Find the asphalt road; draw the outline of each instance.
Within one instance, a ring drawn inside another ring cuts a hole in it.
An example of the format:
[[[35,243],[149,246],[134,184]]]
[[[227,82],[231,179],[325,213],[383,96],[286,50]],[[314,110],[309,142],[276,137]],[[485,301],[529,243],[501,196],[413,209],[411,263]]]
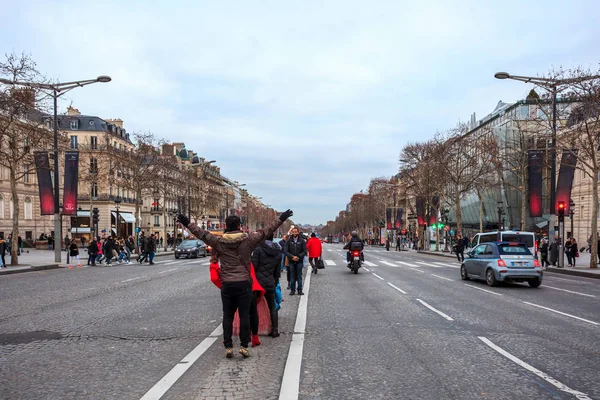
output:
[[[354,276],[345,266],[345,257],[340,245],[324,246],[326,269],[310,277],[303,297],[286,295],[280,315],[281,338],[264,337],[249,359],[225,359],[220,335],[221,305],[218,291],[209,280],[208,260],[176,260],[162,257],[155,266],[126,265],[96,268],[64,269],[0,277],[0,399],[143,399],[227,399],[266,399],[287,398],[314,399],[600,399],[598,367],[600,359],[600,284],[597,280],[546,273],[542,287],[533,290],[523,283],[490,288],[482,282],[460,281],[458,264],[451,259],[378,249],[366,249],[366,267]]]

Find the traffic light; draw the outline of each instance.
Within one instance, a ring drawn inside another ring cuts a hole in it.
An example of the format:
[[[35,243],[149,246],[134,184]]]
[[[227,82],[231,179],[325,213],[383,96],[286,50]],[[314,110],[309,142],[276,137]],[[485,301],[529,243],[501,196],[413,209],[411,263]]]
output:
[[[93,224],[98,224],[99,222],[99,209],[97,208],[93,208],[92,221]]]
[[[564,222],[565,210],[565,204],[563,201],[559,201],[561,202],[558,202],[558,221],[560,222]]]

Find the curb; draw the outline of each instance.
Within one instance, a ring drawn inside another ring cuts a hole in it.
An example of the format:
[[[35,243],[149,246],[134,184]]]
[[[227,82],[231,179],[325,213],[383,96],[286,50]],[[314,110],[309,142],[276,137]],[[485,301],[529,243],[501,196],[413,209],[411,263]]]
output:
[[[8,269],[11,267],[9,267],[5,270],[0,271],[0,276],[3,275],[8,275],[22,273],[34,272],[53,269],[58,269],[60,265],[56,264],[50,264],[48,265],[44,265],[32,266],[28,268],[18,269],[19,270],[14,270]]]
[[[559,274],[569,275],[576,276],[591,278],[600,279],[600,273],[596,273],[584,271],[552,267],[548,267],[545,272],[549,272]]]
[[[425,251],[417,251],[417,254],[423,254],[430,255],[447,258],[456,258],[456,256],[453,256],[452,253],[437,252]]]

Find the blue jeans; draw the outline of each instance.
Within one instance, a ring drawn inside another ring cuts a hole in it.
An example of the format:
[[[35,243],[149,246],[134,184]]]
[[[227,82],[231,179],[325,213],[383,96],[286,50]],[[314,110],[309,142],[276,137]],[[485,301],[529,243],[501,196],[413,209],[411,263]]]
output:
[[[301,260],[296,262],[292,261],[289,262],[290,276],[290,287],[291,291],[296,291],[296,285],[298,291],[302,291],[302,278],[303,260]]]
[[[153,251],[152,250],[149,254],[149,262],[152,263],[155,256],[155,252]]]

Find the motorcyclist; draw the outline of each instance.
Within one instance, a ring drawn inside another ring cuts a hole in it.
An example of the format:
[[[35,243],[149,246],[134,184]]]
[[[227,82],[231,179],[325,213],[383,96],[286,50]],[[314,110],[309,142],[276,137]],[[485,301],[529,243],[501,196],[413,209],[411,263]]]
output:
[[[364,262],[364,256],[363,252],[364,246],[363,241],[358,237],[358,233],[356,231],[352,231],[350,241],[343,248],[349,250],[347,253],[347,257],[348,267],[352,266],[351,265],[351,251],[359,250],[361,253],[361,261]]]

